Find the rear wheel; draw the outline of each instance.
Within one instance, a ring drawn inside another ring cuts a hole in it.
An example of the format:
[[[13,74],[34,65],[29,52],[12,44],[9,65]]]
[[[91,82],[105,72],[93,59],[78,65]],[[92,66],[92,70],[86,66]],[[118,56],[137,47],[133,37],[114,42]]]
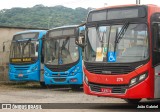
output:
[[[135,104],[139,103],[141,99],[124,99],[127,103],[134,104]]]
[[[40,86],[44,88],[46,88],[45,82],[40,82]]]
[[[72,90],[80,90],[81,85],[72,85],[70,86]]]

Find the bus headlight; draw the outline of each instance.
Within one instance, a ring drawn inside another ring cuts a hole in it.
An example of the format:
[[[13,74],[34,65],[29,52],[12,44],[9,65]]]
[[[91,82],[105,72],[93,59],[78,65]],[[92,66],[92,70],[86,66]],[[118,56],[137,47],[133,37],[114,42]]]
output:
[[[35,65],[32,69],[32,71],[34,71],[38,70],[38,65]]]
[[[131,80],[129,85],[130,87],[139,83],[146,79],[148,75],[148,72],[146,72],[133,78]]]
[[[72,72],[71,75],[74,75],[78,72],[79,68],[80,67],[76,67]]]
[[[130,85],[132,85],[136,84],[137,80],[137,78],[133,78],[130,83]]]
[[[144,74],[140,75],[139,79],[140,81],[146,78],[147,74]]]

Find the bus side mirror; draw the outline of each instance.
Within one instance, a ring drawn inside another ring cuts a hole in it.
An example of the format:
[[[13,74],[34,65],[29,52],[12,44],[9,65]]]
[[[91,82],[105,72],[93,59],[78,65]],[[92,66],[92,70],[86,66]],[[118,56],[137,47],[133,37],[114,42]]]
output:
[[[83,48],[87,45],[85,42],[85,36],[83,34],[79,34],[81,35],[77,38],[76,37],[75,43],[79,46]]]

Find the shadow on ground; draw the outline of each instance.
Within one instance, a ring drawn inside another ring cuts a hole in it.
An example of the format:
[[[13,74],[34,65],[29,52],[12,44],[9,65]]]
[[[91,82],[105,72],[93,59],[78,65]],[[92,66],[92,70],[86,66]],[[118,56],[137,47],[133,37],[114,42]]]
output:
[[[4,83],[0,84],[3,85],[7,87],[7,88],[14,89],[24,89],[22,90],[26,89],[29,90],[44,89],[49,89],[55,91],[70,92],[83,92],[83,88],[81,87],[80,89],[76,90],[72,90],[69,86],[65,85],[48,85],[44,87],[43,87],[38,83],[40,82],[6,82],[8,83]]]

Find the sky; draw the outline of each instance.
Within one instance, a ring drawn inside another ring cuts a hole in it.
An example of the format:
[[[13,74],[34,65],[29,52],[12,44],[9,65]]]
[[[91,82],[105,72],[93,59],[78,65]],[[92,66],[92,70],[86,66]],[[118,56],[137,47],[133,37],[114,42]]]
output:
[[[72,8],[81,7],[86,8],[90,7],[94,8],[98,8],[106,6],[116,5],[129,4],[135,4],[136,2],[136,0],[0,0],[0,10],[5,9],[9,9],[15,7],[24,7],[22,8],[32,7],[38,4],[43,4],[45,6],[52,6],[61,5]],[[141,4],[155,4],[160,6],[160,0],[141,0]]]

